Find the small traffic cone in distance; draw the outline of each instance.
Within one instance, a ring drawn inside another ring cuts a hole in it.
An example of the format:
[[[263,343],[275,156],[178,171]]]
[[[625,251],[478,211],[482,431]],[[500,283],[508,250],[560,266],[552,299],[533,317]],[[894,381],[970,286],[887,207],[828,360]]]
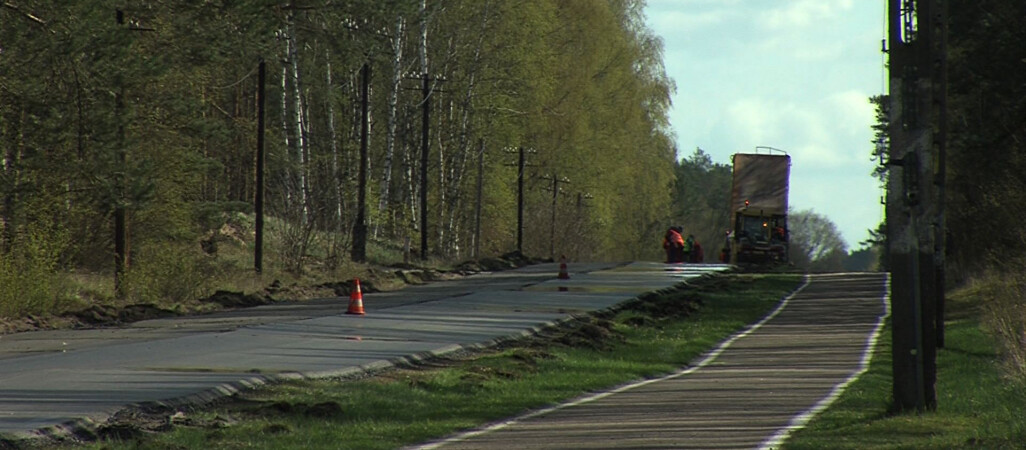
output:
[[[364,315],[365,313],[363,305],[363,298],[359,278],[354,278],[354,287],[350,295],[350,299],[347,314]]]
[[[567,267],[566,259],[565,255],[561,255],[558,278],[559,279],[568,279],[570,278]]]

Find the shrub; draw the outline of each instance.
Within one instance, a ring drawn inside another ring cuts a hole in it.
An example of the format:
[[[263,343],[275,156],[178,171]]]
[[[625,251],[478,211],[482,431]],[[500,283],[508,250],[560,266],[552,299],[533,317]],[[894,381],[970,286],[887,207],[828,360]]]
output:
[[[992,275],[986,278],[984,310],[984,320],[986,326],[998,340],[1002,353],[1002,360],[1009,374],[1022,381],[1026,381],[1026,275],[1022,270],[1026,263],[1020,261],[1014,269],[1008,270],[998,275]]]
[[[70,241],[67,231],[62,227],[51,224],[41,224],[37,222],[29,225],[13,233],[10,244],[6,250],[0,257],[0,316],[9,317],[18,317],[30,314],[41,314],[55,311],[63,300],[67,298],[68,284],[62,275],[58,271],[61,254],[68,248]]]
[[[196,300],[207,293],[217,277],[214,269],[195,244],[168,242],[150,243],[134,253],[132,263],[126,274],[124,282],[126,297],[134,302],[167,305],[179,304]]]

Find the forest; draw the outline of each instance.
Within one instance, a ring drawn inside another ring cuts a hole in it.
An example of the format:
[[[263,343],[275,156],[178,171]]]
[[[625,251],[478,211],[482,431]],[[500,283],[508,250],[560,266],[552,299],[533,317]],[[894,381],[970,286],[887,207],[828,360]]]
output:
[[[961,281],[988,268],[1020,270],[1026,262],[1026,199],[1026,76],[1026,2],[992,0],[979,1],[958,0],[949,5],[948,90],[948,145],[946,209],[948,213],[946,236],[950,269]]]
[[[443,264],[521,251],[528,255],[576,260],[660,259],[662,234],[673,223],[694,231],[709,261],[717,259],[726,224],[730,166],[713,162],[700,148],[680,159],[668,122],[671,92],[679,88],[664,72],[662,42],[645,26],[644,0],[293,0],[149,1],[145,2],[0,0],[0,316],[19,316],[114,299],[175,304],[226,285],[242,288],[283,277],[342,277],[364,261],[385,265],[419,261]],[[951,284],[964,283],[987,271],[1014,272],[1026,266],[1026,214],[1022,208],[1026,183],[1025,5],[1020,2],[958,0],[950,3],[948,61],[947,260]],[[884,256],[886,223],[872,231],[875,239],[849,251],[828,219],[812,211],[792,211],[792,261],[810,271],[873,267],[869,260]],[[255,202],[264,197],[266,221],[265,275],[254,277]],[[886,144],[887,102],[878,96],[877,138],[866,143],[867,157],[876,157]],[[883,167],[873,174],[885,184],[888,171]],[[258,171],[259,149],[264,148],[263,171]]]
[[[210,279],[253,271],[254,204],[259,190],[265,203],[268,272],[285,274],[332,273],[368,259],[386,263],[407,260],[456,261],[520,250],[525,254],[588,260],[656,258],[670,203],[675,149],[666,119],[674,84],[664,73],[661,42],[645,25],[641,0],[403,0],[183,1],[137,2],[4,0],[0,5],[0,254],[0,314],[39,313],[67,297],[66,286],[93,279],[95,297],[109,296],[111,274],[118,272],[118,294],[139,301],[182,298],[209,291]],[[523,241],[518,243],[518,180],[523,182]],[[264,146],[262,191],[257,184],[258,144]]]

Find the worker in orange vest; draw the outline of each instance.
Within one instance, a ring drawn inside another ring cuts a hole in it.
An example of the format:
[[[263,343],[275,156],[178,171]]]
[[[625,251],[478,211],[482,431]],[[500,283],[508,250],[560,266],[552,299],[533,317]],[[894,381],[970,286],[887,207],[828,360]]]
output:
[[[668,229],[664,238],[663,246],[666,251],[667,256],[666,263],[676,263],[683,262],[683,249],[685,242],[680,232],[675,226]]]

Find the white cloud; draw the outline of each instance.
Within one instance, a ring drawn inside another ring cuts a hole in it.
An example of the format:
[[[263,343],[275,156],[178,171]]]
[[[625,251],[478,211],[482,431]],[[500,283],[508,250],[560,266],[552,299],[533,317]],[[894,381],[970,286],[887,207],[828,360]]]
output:
[[[757,146],[768,146],[782,149],[788,152],[793,158],[803,160],[803,165],[820,169],[841,167],[853,162],[852,155],[844,151],[838,136],[832,133],[829,114],[819,109],[793,103],[776,103],[763,99],[749,98],[734,102],[726,110],[725,118],[717,125],[732,130],[730,140],[734,143],[735,151],[749,151]]]
[[[845,44],[841,42],[827,41],[822,42],[806,43],[802,45],[793,46],[791,53],[796,59],[807,61],[822,61],[824,62],[842,57],[845,49]]]
[[[649,17],[649,24],[653,29],[662,30],[678,33],[719,25],[725,21],[730,12],[723,10],[692,12],[681,10],[669,10]]]
[[[831,114],[837,128],[846,132],[850,135],[861,134],[867,134],[867,124],[875,124],[875,108],[869,101],[869,94],[855,90],[848,90],[830,95],[827,99],[828,106],[832,109]]]
[[[785,6],[772,9],[765,13],[763,25],[772,30],[792,30],[798,28],[803,28],[826,20],[838,18],[841,12],[851,9],[853,0],[833,0],[829,1],[817,0],[792,0],[784,2]]]

